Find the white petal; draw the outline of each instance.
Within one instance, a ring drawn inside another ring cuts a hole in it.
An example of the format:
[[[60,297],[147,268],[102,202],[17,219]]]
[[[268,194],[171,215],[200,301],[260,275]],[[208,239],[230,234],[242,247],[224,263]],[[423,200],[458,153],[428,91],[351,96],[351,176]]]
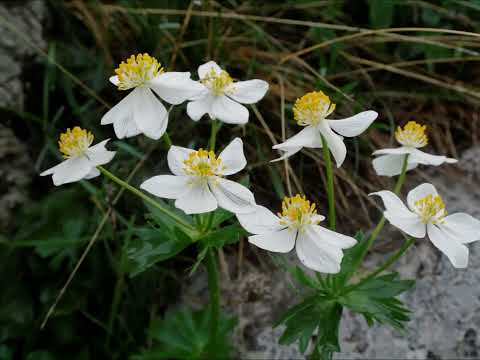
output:
[[[373,152],[373,155],[379,155],[388,154],[395,155],[410,154],[414,149],[401,146],[403,147],[394,148],[380,149]]]
[[[412,213],[405,214],[392,211],[385,211],[384,214],[385,218],[394,226],[411,236],[417,238],[424,238],[426,233],[426,224],[422,223],[420,219],[416,214]]]
[[[218,175],[229,175],[234,174],[240,171],[245,167],[247,163],[243,150],[243,141],[239,138],[235,138],[220,154],[218,158],[221,160],[221,163],[224,168]]]
[[[388,177],[396,176],[400,174],[403,166],[405,155],[382,155],[372,160],[372,164],[377,175],[382,176],[390,176]],[[418,166],[418,164],[410,161],[411,159],[409,158],[406,171],[412,170]]]
[[[91,171],[94,167],[86,157],[82,156],[68,159],[57,165],[45,171],[40,174],[42,176],[49,175],[53,174],[52,178],[54,185],[58,186],[67,183],[75,182],[80,180],[86,177]]]
[[[165,132],[168,124],[168,113],[164,106],[148,88],[137,88],[133,91],[135,92],[139,91],[134,100],[134,108],[133,117],[137,126],[146,136],[156,140],[160,139]]]
[[[249,242],[253,244],[262,249],[274,252],[286,253],[292,250],[295,244],[295,238],[298,233],[287,228],[282,230],[263,234],[259,235],[254,235],[249,237]]]
[[[320,134],[317,128],[313,126],[307,126],[298,133],[285,141],[285,142],[275,145],[271,148],[286,152],[279,158],[272,161],[279,161],[291,156],[297,152],[301,150],[302,147],[315,148],[321,148],[322,146]]]
[[[171,104],[177,105],[189,99],[198,98],[207,91],[206,87],[199,82],[191,80],[189,72],[165,72],[152,79],[148,84],[149,87],[155,91],[160,98]]]
[[[178,198],[175,202],[175,206],[183,211],[187,214],[196,214],[208,212],[215,210],[217,207],[217,202],[215,198],[206,184],[199,184],[192,186]]]
[[[218,203],[218,206],[233,213],[248,213],[254,211],[255,201],[253,193],[244,186],[233,181],[228,180],[217,177],[209,180],[209,186]]]
[[[409,209],[413,211],[416,209],[415,202],[429,195],[436,196],[439,194],[433,185],[428,183],[423,183],[410,191],[407,196],[407,202]]]
[[[332,246],[340,248],[345,249],[349,248],[355,245],[358,242],[355,238],[338,233],[318,225],[312,225],[311,228],[313,232],[318,236],[315,237],[321,240]]]
[[[100,171],[95,167],[93,167],[90,171],[83,179],[91,179],[96,177],[100,175]]]
[[[298,152],[303,148],[301,147],[289,147],[285,148],[278,148],[278,150],[280,150],[284,153],[280,157],[270,161],[271,162],[277,162],[288,158],[292,156]],[[277,145],[281,145],[283,144],[279,144]]]
[[[410,211],[394,193],[389,191],[381,191],[369,194],[370,195],[377,195],[381,197],[384,203],[386,209],[384,213],[385,218],[394,226],[414,237],[418,238],[422,238],[425,236],[426,226],[420,220],[418,215]]]
[[[330,127],[328,121],[319,121],[318,128],[320,132],[323,136],[333,156],[336,161],[337,167],[340,167],[343,163],[346,157],[346,147],[341,137],[333,132]]]
[[[469,243],[475,241],[480,240],[480,221],[474,218],[470,215],[465,213],[455,213],[444,218],[444,222],[441,227],[449,236],[449,237],[457,239],[460,243]]]
[[[343,254],[340,247],[331,246],[330,244],[321,240],[311,226],[306,226],[303,231],[299,233],[296,245],[296,251],[299,258],[304,265],[309,268],[316,271],[326,273],[339,273]]]
[[[199,78],[202,79],[213,69],[216,73],[220,73],[222,70],[220,66],[213,61],[209,61],[209,62],[203,64],[199,66],[198,71]]]
[[[352,137],[357,136],[364,132],[378,116],[377,112],[369,110],[370,111],[365,111],[348,118],[339,120],[327,120],[331,128],[336,132],[343,136]]]
[[[187,105],[187,113],[190,118],[195,121],[200,120],[203,115],[212,113],[212,105],[214,97],[208,94],[202,97],[197,100],[189,102]]]
[[[135,136],[141,133],[134,121],[133,117],[134,105],[135,100],[138,93],[135,88],[124,98],[104,115],[101,120],[102,125],[112,124],[113,123],[116,136],[120,139],[127,137]]]
[[[428,235],[431,241],[440,251],[446,255],[452,264],[456,268],[466,268],[468,264],[468,257],[469,253],[468,248],[457,240],[449,237],[441,228],[432,224],[428,224]]]
[[[247,123],[249,118],[249,114],[248,109],[244,106],[232,100],[226,96],[218,96],[213,99],[212,105],[211,115],[214,118],[230,124],[243,124]]]
[[[231,84],[229,88],[226,90],[229,97],[238,102],[245,104],[252,104],[257,102],[261,100],[265,95],[269,88],[269,84],[265,81],[257,79],[252,80],[242,81]]]
[[[184,166],[185,166],[184,162],[185,162],[191,153],[196,151],[191,149],[172,145],[169,150],[167,155],[167,159],[169,168],[174,175],[185,175]]]
[[[242,214],[237,214],[236,216],[242,227],[250,233],[255,234],[264,234],[273,232],[281,229],[285,227],[280,224],[280,219],[276,216],[268,209],[262,206],[256,205],[253,212]]]
[[[155,176],[148,179],[141,184],[140,188],[158,197],[170,199],[176,199],[180,197],[189,190],[189,180],[190,180],[187,176],[159,175],[160,176]]]
[[[109,79],[110,82],[116,86],[118,86],[119,83],[118,76],[114,75],[116,76],[111,76]]]
[[[448,158],[444,156],[436,155],[429,154],[424,152],[417,149],[413,149],[410,156],[414,161],[420,164],[438,166],[446,162],[447,163],[456,163],[457,161],[458,160],[452,158]]]
[[[116,152],[107,150],[105,147],[106,143],[111,139],[107,139],[87,149],[86,154],[87,157],[93,165],[97,166],[106,164],[112,160]]]

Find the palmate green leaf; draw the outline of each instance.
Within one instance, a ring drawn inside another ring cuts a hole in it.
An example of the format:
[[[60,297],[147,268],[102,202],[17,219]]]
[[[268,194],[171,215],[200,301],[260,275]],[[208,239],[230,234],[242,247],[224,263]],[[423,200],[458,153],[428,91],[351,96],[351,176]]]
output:
[[[368,237],[363,234],[362,232],[358,232],[355,236],[357,243],[355,246],[344,251],[344,255],[342,260],[340,272],[332,276],[333,281],[336,287],[341,287],[345,286],[347,282],[352,275],[357,270],[359,263],[360,258],[366,249]]]
[[[236,224],[228,225],[218,230],[212,231],[207,234],[198,240],[205,245],[211,247],[221,248],[226,245],[231,244],[238,242],[240,237],[248,234],[238,223]]]
[[[317,330],[317,340],[316,345],[318,349],[323,349],[322,353],[328,350],[330,356],[336,351],[340,351],[338,339],[338,332],[342,311],[342,306],[333,299],[327,296],[319,295],[314,295],[287,311],[282,318],[278,321],[276,325],[285,324],[286,328],[279,341],[282,344],[287,345],[299,340],[299,348],[302,353],[305,351],[315,330]]]
[[[370,326],[375,322],[382,324],[388,324],[400,330],[404,329],[405,324],[409,321],[410,312],[401,301],[395,297],[411,288],[415,285],[415,280],[399,280],[396,272],[371,279],[365,283],[341,296],[339,300],[341,304],[355,312],[363,315]]]
[[[207,308],[200,311],[193,311],[189,309],[182,309],[166,313],[165,318],[154,322],[149,331],[150,338],[154,341],[155,345],[151,349],[131,358],[135,360],[172,359],[206,359],[209,345],[209,336],[210,310]],[[231,339],[231,332],[236,324],[236,319],[220,316],[217,341],[214,345],[216,358],[223,359],[229,358],[232,351]]]
[[[124,272],[128,273],[133,277],[145,271],[159,262],[164,261],[176,255],[188,246],[194,241],[187,235],[177,228],[170,229],[166,227],[161,227],[157,228],[153,227],[149,228],[145,227],[134,230],[135,241],[130,241],[125,251],[127,251],[127,259],[124,265]]]

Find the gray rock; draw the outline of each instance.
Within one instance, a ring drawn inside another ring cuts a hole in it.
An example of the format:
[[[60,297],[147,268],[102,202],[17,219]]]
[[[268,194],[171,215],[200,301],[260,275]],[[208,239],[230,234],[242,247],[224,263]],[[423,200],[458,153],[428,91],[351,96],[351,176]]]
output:
[[[47,14],[45,2],[41,0],[32,0],[30,1],[9,1],[0,3],[0,17],[9,24],[7,26],[1,21],[0,26],[0,107],[12,108],[18,111],[24,110],[24,88],[29,82],[22,82],[22,68],[26,62],[38,59],[36,50],[20,37],[25,36],[36,46],[43,49],[47,46],[43,36],[43,25]],[[11,129],[0,125],[0,190],[0,230],[7,228],[16,209],[28,200],[28,187],[30,183],[33,171],[33,164],[29,157],[27,149],[15,136]]]
[[[19,110],[23,109],[24,95],[24,85],[21,80],[21,76],[22,64],[37,54],[36,50],[29,44],[20,38],[23,36],[27,37],[34,45],[44,49],[46,45],[43,35],[43,26],[47,11],[44,0],[33,0],[31,1],[8,1],[0,4],[0,16],[8,21],[9,27],[0,23],[1,34],[0,41],[0,106],[10,107]]]
[[[404,335],[386,327],[374,327],[369,329],[365,321],[357,316],[347,313],[344,317],[341,325],[342,343],[342,352],[336,358],[391,359],[427,359],[478,358],[480,354],[480,342],[478,335],[480,328],[480,242],[469,244],[470,253],[469,266],[466,270],[459,270],[452,267],[448,259],[439,252],[428,240],[418,240],[414,248],[402,258],[396,269],[403,278],[417,278],[416,287],[402,298],[413,312],[407,331]],[[449,213],[465,212],[480,219],[480,197],[476,191],[480,172],[480,148],[473,148],[465,153],[460,163],[463,173],[453,176],[444,175],[436,170],[428,170],[426,178],[435,185],[445,201]],[[373,254],[367,264],[379,263],[386,255]],[[410,189],[425,180],[418,180],[406,188]]]

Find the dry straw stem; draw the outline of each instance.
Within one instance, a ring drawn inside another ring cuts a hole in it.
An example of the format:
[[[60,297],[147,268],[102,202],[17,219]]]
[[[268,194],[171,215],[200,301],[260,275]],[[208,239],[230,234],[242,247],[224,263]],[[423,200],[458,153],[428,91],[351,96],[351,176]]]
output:
[[[182,42],[183,37],[187,29],[190,22],[191,16],[191,12],[193,8],[193,1],[192,1],[189,6],[186,14],[181,28],[179,32],[176,40],[174,43],[174,47],[172,51],[169,67],[172,69],[174,68],[177,56],[177,53],[179,50],[180,45]]]
[[[318,49],[337,43],[373,35],[381,35],[397,39],[401,39],[404,41],[408,40],[413,42],[418,37],[413,37],[397,34],[390,34],[397,32],[422,32],[445,33],[480,38],[480,34],[476,33],[449,29],[425,28],[409,27],[411,28],[393,28],[373,30],[362,29],[357,33],[334,38],[290,54],[284,57],[281,61],[282,63],[292,58],[304,55]],[[445,45],[445,44],[429,40],[429,43],[436,45],[440,44]],[[426,42],[428,40],[422,39]]]
[[[454,84],[449,84],[431,77],[413,72],[405,70],[400,69],[394,66],[360,58],[349,54],[340,50],[340,54],[350,61],[384,70],[400,75],[422,81],[436,86],[468,95],[476,99],[480,99],[480,92],[473,90],[468,89],[462,85]]]
[[[452,57],[432,59],[416,60],[406,61],[402,61],[389,64],[391,66],[399,68],[404,67],[408,67],[417,65],[432,64],[438,64],[464,62],[473,62],[480,61],[480,56],[473,56],[469,57]],[[329,80],[335,80],[339,78],[347,78],[353,75],[365,72],[371,72],[383,70],[383,69],[373,66],[371,67],[363,67],[359,69],[355,70],[338,73],[325,77]]]

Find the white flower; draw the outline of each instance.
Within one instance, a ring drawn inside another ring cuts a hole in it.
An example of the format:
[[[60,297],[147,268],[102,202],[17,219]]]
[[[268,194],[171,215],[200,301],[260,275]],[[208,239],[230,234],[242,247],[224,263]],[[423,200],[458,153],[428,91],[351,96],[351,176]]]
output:
[[[115,151],[108,151],[105,146],[109,139],[103,141],[93,146],[89,146],[93,143],[94,137],[89,131],[74,126],[73,130],[68,129],[65,133],[61,134],[59,142],[59,148],[66,160],[55,166],[41,173],[40,176],[52,175],[53,182],[56,186],[77,181],[84,179],[89,179],[98,176],[100,173],[96,167],[107,163],[115,156]]]
[[[407,196],[408,209],[395,194],[389,191],[382,191],[370,194],[381,196],[385,207],[384,216],[391,224],[413,237],[418,238],[424,238],[427,234],[433,244],[448,257],[455,268],[465,268],[468,263],[468,249],[464,244],[472,242],[480,239],[480,221],[465,213],[457,213],[447,216],[444,203],[433,185],[424,183],[411,190]]]
[[[153,91],[162,99],[170,104],[177,105],[187,100],[201,95],[204,90],[198,83],[190,79],[190,72],[165,72],[156,59],[146,54],[138,54],[135,58],[133,54],[126,62],[122,62],[115,71],[117,75],[109,79],[120,90],[134,89],[127,96],[105,114],[101,120],[101,125],[113,124],[116,136],[120,138],[131,137],[142,133],[153,139],[158,139],[165,133],[168,123],[168,113],[165,107],[155,96]]]
[[[269,86],[266,81],[256,79],[252,80],[235,82],[226,71],[221,69],[213,60],[199,66],[198,71],[201,86],[205,89],[204,95],[187,104],[187,113],[192,120],[197,121],[204,115],[208,114],[211,119],[217,119],[223,122],[231,124],[244,124],[248,122],[249,112],[247,108],[240,104],[252,104],[257,102],[263,98],[267,91]]]
[[[413,121],[409,121],[403,128],[399,127],[396,129],[395,138],[402,146],[398,148],[377,150],[372,155],[383,155],[373,159],[373,166],[377,174],[381,176],[395,176],[400,174],[406,154],[409,154],[406,171],[416,168],[420,164],[437,166],[446,163],[457,163],[456,159],[433,155],[423,152],[417,149],[427,145],[428,139],[425,133],[426,127],[425,125],[422,126]]]
[[[326,273],[339,273],[343,254],[342,250],[354,246],[357,241],[353,238],[327,229],[317,224],[326,218],[316,213],[315,204],[310,203],[304,196],[297,195],[293,197],[286,197],[282,204],[282,212],[277,216],[263,206],[257,206],[256,211],[246,214],[237,214],[238,222],[249,232],[256,235],[249,236],[249,242],[263,249],[274,252],[285,253],[291,251],[296,243],[296,251],[299,258],[305,266],[316,271]]]
[[[141,184],[141,188],[159,197],[171,199],[176,199],[175,206],[188,214],[204,213],[215,210],[218,206],[234,213],[252,212],[255,201],[252,192],[242,185],[232,181],[224,179],[224,176],[235,174],[246,166],[246,161],[243,151],[243,144],[240,138],[236,138],[216,157],[213,151],[207,151],[202,149],[196,150],[175,146],[171,146],[168,155],[168,165],[174,175],[161,175],[152,177]]]
[[[321,91],[315,91],[306,94],[300,98],[296,100],[293,110],[295,119],[297,124],[305,127],[299,133],[280,144],[272,147],[285,153],[282,156],[274,161],[282,160],[291,156],[299,151],[304,147],[311,148],[321,148],[322,144],[321,135],[324,138],[332,154],[336,161],[337,167],[340,167],[344,161],[346,156],[346,147],[343,141],[343,136],[350,137],[356,136],[364,132],[377,117],[378,113],[370,110],[362,112],[346,119],[334,120],[326,119],[335,109],[335,104],[331,103],[330,98]]]

